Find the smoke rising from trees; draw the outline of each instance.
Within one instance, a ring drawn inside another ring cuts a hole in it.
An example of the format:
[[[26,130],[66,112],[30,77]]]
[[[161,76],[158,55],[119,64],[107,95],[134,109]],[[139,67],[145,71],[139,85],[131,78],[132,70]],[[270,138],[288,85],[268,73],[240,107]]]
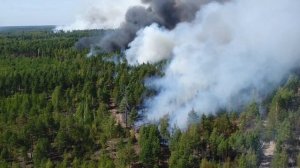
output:
[[[162,0],[142,0],[145,6],[136,6],[129,8],[125,16],[125,20],[118,29],[111,33],[107,33],[104,37],[100,39],[97,45],[103,52],[111,52],[119,49],[123,50],[127,48],[128,44],[136,37],[136,32],[151,24],[156,23],[161,26],[171,30],[179,23],[193,20],[197,11],[201,8],[202,5],[212,1],[204,0]],[[217,0],[221,2],[224,0]]]
[[[193,20],[197,11],[201,8],[202,5],[214,0],[141,0],[131,0],[126,4],[127,0],[104,1],[94,1],[94,4],[82,18],[82,16],[74,23],[68,26],[60,26],[56,28],[56,31],[60,30],[67,31],[86,29],[114,29],[114,31],[110,31],[100,38],[98,40],[93,46],[101,49],[102,50],[97,52],[109,52],[126,49],[129,43],[135,38],[137,31],[154,23],[158,24],[162,27],[169,29],[173,29],[178,23]],[[226,0],[215,0],[221,2]]]
[[[158,95],[147,100],[145,104],[147,109],[146,116],[147,121],[156,121],[169,114],[171,125],[176,125],[184,129],[187,125],[189,113],[194,110],[199,115],[205,113],[214,113],[220,109],[235,109],[262,95],[266,95],[279,85],[280,83],[292,69],[299,67],[300,59],[300,20],[300,2],[296,0],[230,0],[148,0],[136,1],[132,0],[133,4],[122,8],[123,18],[119,27],[113,26],[109,27],[115,29],[92,41],[92,45],[100,48],[102,52],[109,52],[117,50],[125,50],[125,54],[129,64],[134,65],[146,63],[156,63],[164,60],[168,60],[164,71],[165,77],[150,80],[146,83],[159,91]],[[108,18],[115,17],[109,13],[103,14]],[[122,0],[111,2],[116,4]]]
[[[198,11],[195,18],[190,22],[182,22],[176,25],[174,29],[170,30],[163,28],[157,24],[153,24],[138,32],[134,41],[130,43],[126,55],[128,62],[133,65],[145,63],[154,63],[164,60],[168,60],[164,73],[164,77],[148,81],[148,85],[158,90],[158,95],[146,101],[146,118],[150,121],[157,121],[166,115],[170,117],[171,125],[176,125],[181,128],[186,128],[189,114],[192,110],[200,115],[206,113],[214,113],[221,109],[235,109],[262,95],[270,93],[286,76],[293,69],[299,67],[300,59],[300,2],[296,0],[236,0],[222,4],[213,2],[203,6],[202,10]]]

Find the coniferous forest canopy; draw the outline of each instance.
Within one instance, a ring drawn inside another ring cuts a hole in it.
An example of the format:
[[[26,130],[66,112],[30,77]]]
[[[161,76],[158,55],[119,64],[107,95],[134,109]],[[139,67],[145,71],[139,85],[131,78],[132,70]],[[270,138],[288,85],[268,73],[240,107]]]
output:
[[[163,75],[161,68],[164,62],[155,65],[147,64],[136,66],[129,66],[120,53],[113,53],[99,54],[93,57],[87,57],[90,48],[75,48],[75,43],[83,37],[87,37],[93,34],[102,34],[100,30],[81,31],[53,33],[49,28],[19,28],[0,31],[0,167],[32,167],[63,168],[67,167],[84,168],[117,168],[138,167],[153,168],[159,167],[182,168],[226,168],[237,167],[242,168],[269,167],[279,168],[300,166],[299,141],[300,131],[300,80],[297,72],[291,74],[273,93],[263,100],[254,100],[239,111],[220,110],[217,114],[209,114],[198,116],[195,111],[191,111],[189,117],[189,126],[185,131],[169,125],[168,115],[158,123],[133,126],[142,118],[143,104],[144,100],[156,94],[155,90],[148,89],[145,85],[145,79]]]

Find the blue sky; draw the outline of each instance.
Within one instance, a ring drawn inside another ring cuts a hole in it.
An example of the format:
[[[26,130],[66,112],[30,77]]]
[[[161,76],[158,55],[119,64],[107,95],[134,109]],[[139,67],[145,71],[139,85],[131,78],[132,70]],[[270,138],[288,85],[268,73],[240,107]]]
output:
[[[75,20],[76,15],[77,15],[84,0],[0,0],[0,26],[17,26],[40,25],[61,25],[73,23],[71,22]]]

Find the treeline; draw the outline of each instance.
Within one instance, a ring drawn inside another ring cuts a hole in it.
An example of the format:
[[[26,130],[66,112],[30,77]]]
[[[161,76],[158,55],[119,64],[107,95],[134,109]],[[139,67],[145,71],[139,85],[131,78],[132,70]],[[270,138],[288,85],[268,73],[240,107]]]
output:
[[[52,30],[48,31],[18,31],[12,32],[0,33],[0,53],[1,57],[5,56],[14,57],[20,56],[35,57],[46,57],[67,58],[74,57],[78,56],[78,51],[75,50],[74,45],[80,38],[98,35],[100,35],[104,32],[100,30],[82,31],[77,31],[68,33],[60,32],[55,33],[51,31]]]

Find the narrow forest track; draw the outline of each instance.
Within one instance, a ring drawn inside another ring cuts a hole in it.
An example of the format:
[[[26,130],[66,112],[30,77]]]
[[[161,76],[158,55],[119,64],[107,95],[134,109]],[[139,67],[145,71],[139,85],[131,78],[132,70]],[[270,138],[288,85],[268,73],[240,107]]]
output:
[[[110,99],[109,108],[109,112],[111,113],[114,118],[116,122],[116,124],[118,124],[123,128],[127,128],[125,116],[123,113],[119,113],[118,107],[117,106],[112,99]]]
[[[126,122],[126,117],[125,119],[126,115],[124,113],[120,113],[118,108],[117,106],[111,98],[110,100],[109,107],[109,111],[114,118],[117,125],[119,124],[122,128],[126,129],[130,129],[130,134],[134,135],[134,137],[137,141],[139,138],[139,132],[138,134],[139,128],[135,128],[131,126],[129,126]],[[135,149],[136,152],[139,153],[139,146],[138,149]]]
[[[118,123],[122,128],[130,130],[130,134],[134,136],[134,143],[132,144],[136,155],[139,156],[141,149],[138,143],[139,135],[139,128],[135,128],[131,126],[128,126],[126,122],[126,116],[124,113],[120,113],[118,106],[117,106],[113,100],[114,99],[110,99],[109,107],[109,111],[114,118],[117,125]],[[163,154],[160,159],[159,163],[160,167],[164,168],[168,168],[168,161],[170,157],[170,151],[168,146],[164,144],[160,144],[160,152]],[[116,139],[114,139],[107,142],[107,146],[106,150],[109,151],[110,155],[111,158],[116,159],[117,157],[117,148],[116,150],[117,145],[120,141]],[[133,163],[129,166],[132,168],[138,168],[142,167],[141,163],[138,161]],[[126,138],[122,140],[128,140]]]
[[[274,141],[269,141],[271,142],[263,142],[263,156],[262,161],[259,167],[260,168],[269,168],[271,167],[271,163],[275,150],[276,145]]]

